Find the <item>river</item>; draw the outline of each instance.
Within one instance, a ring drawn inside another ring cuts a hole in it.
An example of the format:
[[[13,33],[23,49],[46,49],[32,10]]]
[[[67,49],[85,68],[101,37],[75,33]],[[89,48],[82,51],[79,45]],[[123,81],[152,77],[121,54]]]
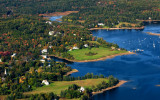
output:
[[[98,74],[102,74],[106,76],[111,75],[121,80],[125,80],[129,81],[120,87],[110,91],[106,91],[105,93],[96,95],[93,98],[93,100],[160,100],[160,87],[155,86],[160,84],[160,36],[154,36],[144,33],[147,32],[151,32],[159,34],[160,32],[160,24],[158,23],[145,23],[146,26],[144,30],[112,30],[106,31],[108,30],[102,30],[92,31],[94,36],[101,37],[104,39],[108,42],[110,42],[118,44],[121,48],[124,48],[130,51],[137,51],[135,55],[130,55],[118,56],[114,58],[105,60],[103,61],[92,62],[78,63],[69,63],[68,65],[80,71],[77,73],[72,74],[72,76],[82,76],[89,72],[90,73]]]

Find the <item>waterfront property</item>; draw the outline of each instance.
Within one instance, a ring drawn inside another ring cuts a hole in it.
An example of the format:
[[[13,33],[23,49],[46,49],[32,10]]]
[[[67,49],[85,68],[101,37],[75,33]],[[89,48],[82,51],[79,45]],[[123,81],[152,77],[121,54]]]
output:
[[[117,54],[128,53],[128,51],[122,50],[118,51],[120,50],[113,50],[110,48],[106,48],[102,47],[96,48],[95,47],[90,49],[88,48],[86,48],[77,50],[67,51],[72,55],[73,55],[76,61],[92,60],[94,60],[109,56]],[[91,56],[85,54],[89,53],[90,52],[95,53],[97,54],[93,55],[89,55]]]

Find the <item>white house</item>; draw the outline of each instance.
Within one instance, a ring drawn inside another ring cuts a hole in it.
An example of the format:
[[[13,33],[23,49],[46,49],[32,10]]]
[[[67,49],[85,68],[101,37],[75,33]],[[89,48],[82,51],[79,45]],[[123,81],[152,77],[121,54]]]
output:
[[[149,17],[148,19],[151,20],[153,18]]]
[[[113,46],[110,48],[114,50],[116,48]]]
[[[49,35],[52,35],[56,32],[53,31],[49,31]]]
[[[50,45],[49,48],[52,48],[54,46]]]
[[[76,46],[75,46],[71,49],[80,49]]]
[[[12,53],[14,54],[10,56],[12,57],[15,57],[16,55],[16,53]]]
[[[83,88],[82,86],[79,90],[80,92],[84,92],[85,90],[84,86]]]
[[[57,32],[57,34],[63,34],[61,32]]]
[[[69,49],[69,51],[72,51],[72,49]]]
[[[7,75],[7,72],[5,68],[4,74]]]
[[[84,48],[85,46],[87,49],[88,45],[89,44],[84,44]]]
[[[47,53],[47,49],[44,49],[40,52],[43,53]]]
[[[39,60],[43,63],[46,61],[43,59]]]
[[[47,21],[45,22],[51,25],[53,23],[51,21]]]
[[[104,26],[106,24],[102,23],[98,23],[99,26]]]
[[[49,82],[47,80],[43,80],[42,83],[42,84],[49,85]]]
[[[47,57],[47,55],[41,55],[43,59],[46,59]]]

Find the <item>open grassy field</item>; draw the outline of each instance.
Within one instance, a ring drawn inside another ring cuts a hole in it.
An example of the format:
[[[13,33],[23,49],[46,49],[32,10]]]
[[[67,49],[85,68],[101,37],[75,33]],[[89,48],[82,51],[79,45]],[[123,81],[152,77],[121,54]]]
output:
[[[101,47],[97,48],[93,48],[90,50],[87,48],[76,50],[69,51],[67,52],[74,56],[75,60],[81,60],[79,61],[86,60],[90,60],[97,59],[108,56],[116,54],[125,53],[129,52],[127,51],[119,51],[117,50],[111,51],[111,48],[106,48]],[[93,52],[98,54],[90,56],[88,56],[84,54],[89,52]]]
[[[63,90],[67,89],[68,87],[69,86],[73,84],[76,84],[80,86],[87,87],[91,87],[92,85],[96,85],[102,82],[103,81],[109,82],[108,81],[108,80],[104,78],[101,78],[97,79],[89,79],[83,80],[69,81],[57,81],[50,84],[50,85],[37,88],[34,90],[30,92],[26,92],[23,94],[35,94],[44,93],[53,92],[57,94],[58,95],[60,95],[60,92]]]

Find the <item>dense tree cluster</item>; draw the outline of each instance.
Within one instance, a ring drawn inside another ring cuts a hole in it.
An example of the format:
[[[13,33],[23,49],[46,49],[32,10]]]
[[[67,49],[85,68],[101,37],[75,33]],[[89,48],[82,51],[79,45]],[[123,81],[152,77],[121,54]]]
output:
[[[9,67],[7,64],[1,65],[0,66],[1,69],[0,70],[2,78],[0,78],[0,94],[7,94],[20,92],[24,92],[31,91],[34,87],[38,87],[42,86],[42,80],[55,81],[59,80],[59,81],[63,80],[63,74],[64,76],[67,72],[71,71],[71,67],[66,66],[66,64],[64,63],[59,63],[52,61],[50,62],[50,66],[48,66],[49,61],[44,64],[37,60],[37,61],[22,62],[18,61],[14,64],[13,62]],[[6,69],[6,73],[4,72]]]
[[[86,75],[79,77],[81,76],[76,77],[70,76],[64,76],[63,79],[65,81],[70,81],[79,80],[92,79],[105,78],[107,78],[105,76],[101,74],[99,75],[95,75],[92,73],[87,73]]]
[[[137,19],[144,20],[152,19],[153,20],[160,20],[160,11],[159,4],[160,6],[160,1],[156,0],[95,0],[95,1],[92,5],[94,6],[81,9],[79,13],[70,14],[69,16],[65,16],[63,19],[63,21],[69,22],[71,23],[80,24],[86,27],[90,28],[94,27],[98,27],[98,23],[103,23],[108,27],[114,27],[120,23],[121,22],[135,23],[137,25],[134,27],[141,27],[143,24],[138,21]],[[126,27],[131,27],[131,24],[130,24]],[[123,27],[125,26],[121,26],[119,27]]]
[[[109,76],[108,78],[108,82],[103,81],[99,84],[95,86],[92,86],[92,89],[95,93],[97,91],[101,91],[101,90],[106,88],[111,87],[117,84],[119,81],[118,79],[113,77],[114,76]]]
[[[89,88],[87,88],[83,91],[80,90],[80,86],[76,85],[77,84],[71,84],[73,85],[69,86],[67,90],[61,91],[60,97],[61,96],[63,98],[71,99],[76,98],[80,98],[82,100],[89,100],[90,97],[92,93],[92,90]]]
[[[55,94],[52,92],[50,93],[44,93],[32,95],[24,95],[21,93],[12,94],[5,99],[8,100],[14,100],[21,99],[34,100],[55,100],[53,99],[59,100],[59,97]]]
[[[159,0],[80,0],[82,1],[76,0],[26,0],[0,0],[0,7],[1,11],[0,12],[0,16],[6,17],[11,15],[15,16],[15,14],[30,14],[35,15],[33,14],[48,13],[56,12],[71,11],[79,11],[79,13],[69,15],[64,17],[63,20],[64,21],[82,25],[89,28],[91,27],[95,27],[98,23],[103,23],[107,26],[110,27],[114,27],[121,22],[137,23],[136,27],[140,27],[141,25],[137,19],[145,20],[149,19],[158,20],[160,19],[160,10],[159,6],[160,2]]]

